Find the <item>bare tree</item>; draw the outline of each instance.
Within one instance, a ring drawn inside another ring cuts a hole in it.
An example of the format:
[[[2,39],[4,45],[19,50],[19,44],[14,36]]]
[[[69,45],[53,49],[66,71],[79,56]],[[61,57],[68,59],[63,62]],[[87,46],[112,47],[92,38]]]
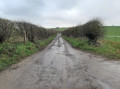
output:
[[[52,30],[46,30],[45,28],[32,24],[28,22],[22,21],[18,21],[20,22],[16,22],[18,29],[20,29],[21,33],[21,35],[24,35],[24,42],[27,42],[25,41],[26,37],[27,37],[29,41],[35,43],[36,39],[39,40],[46,38],[52,35],[56,34],[56,31]]]

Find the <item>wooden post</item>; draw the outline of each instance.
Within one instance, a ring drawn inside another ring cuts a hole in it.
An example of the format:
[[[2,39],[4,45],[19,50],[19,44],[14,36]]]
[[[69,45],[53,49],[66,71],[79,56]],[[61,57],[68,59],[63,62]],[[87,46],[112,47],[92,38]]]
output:
[[[115,43],[116,41],[116,35],[115,37]]]
[[[24,44],[26,44],[26,31],[24,31]]]

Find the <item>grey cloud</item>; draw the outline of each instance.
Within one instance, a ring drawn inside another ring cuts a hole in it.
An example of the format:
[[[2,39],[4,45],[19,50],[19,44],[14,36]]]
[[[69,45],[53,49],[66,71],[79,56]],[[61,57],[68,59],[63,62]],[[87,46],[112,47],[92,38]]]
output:
[[[22,15],[20,16],[25,15],[29,15],[27,16],[32,15],[36,14],[37,16],[38,11],[41,10],[44,5],[45,4],[41,1],[43,0],[10,0],[10,2],[7,1],[9,0],[4,0],[3,3],[2,10],[5,14],[10,15],[19,15],[17,16]]]
[[[64,9],[70,9],[76,6],[79,0],[58,0],[60,1],[56,0],[58,5],[60,6],[58,6],[61,10],[61,8]]]
[[[101,17],[106,25],[120,25],[120,5],[119,6],[120,1],[118,0],[81,0],[8,0],[0,0],[0,17],[2,17],[12,19],[23,19],[31,22],[37,24],[47,27],[65,26],[71,26],[76,25],[80,23],[84,23],[90,19],[96,17]]]

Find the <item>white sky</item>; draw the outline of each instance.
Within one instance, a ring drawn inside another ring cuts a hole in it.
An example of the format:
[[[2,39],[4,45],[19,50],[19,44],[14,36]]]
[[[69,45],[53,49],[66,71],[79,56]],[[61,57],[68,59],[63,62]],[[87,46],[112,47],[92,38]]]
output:
[[[120,25],[120,0],[0,0],[0,18],[7,18],[13,20],[23,20],[28,21],[41,26],[46,27],[65,27],[72,26],[85,23],[87,21],[91,19],[96,17],[100,17],[105,25]]]

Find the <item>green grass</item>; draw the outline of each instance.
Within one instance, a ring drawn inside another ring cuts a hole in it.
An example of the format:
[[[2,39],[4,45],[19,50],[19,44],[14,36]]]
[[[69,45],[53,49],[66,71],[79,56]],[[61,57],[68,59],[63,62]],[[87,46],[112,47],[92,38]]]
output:
[[[28,56],[38,51],[38,50],[35,45],[36,44],[34,44],[30,42],[25,43],[27,44],[21,43],[4,43],[0,45],[0,70],[1,70],[9,66],[14,63],[18,63],[16,62],[20,61],[21,58]]]
[[[30,42],[26,42],[26,44],[25,44],[22,42],[11,42],[7,43],[7,42],[0,44],[0,71],[6,68],[7,67],[8,67],[13,64],[16,63],[18,63],[20,60],[21,59],[27,56],[31,55],[39,50],[40,50],[47,46],[55,37],[56,36],[52,36],[47,39],[41,40],[40,40],[35,44],[34,44]]]
[[[115,37],[117,38],[113,37],[107,37],[110,36],[120,36],[120,26],[105,26],[105,31],[106,29],[104,40],[106,40],[116,42],[120,42],[120,37]]]
[[[105,37],[103,39],[108,41],[119,42],[120,42],[120,37],[116,37],[116,40],[115,37],[107,37],[110,36],[120,36],[120,26],[104,26],[105,32]],[[66,28],[62,28],[56,29],[59,31],[63,31],[67,29],[67,26]]]
[[[120,26],[105,26],[106,33],[105,36],[120,36]]]
[[[113,37],[107,37],[110,36],[120,36],[120,26],[104,26],[105,31],[105,35],[103,39],[107,41],[118,42],[120,42],[120,37],[115,37],[117,38]],[[62,31],[63,31],[67,29],[69,27],[62,27],[64,28],[59,28],[55,30]]]
[[[46,47],[46,46],[57,36],[55,35],[48,38],[49,39],[39,40],[35,43],[37,48],[40,50]]]
[[[59,28],[47,28],[47,30],[51,30],[51,29],[59,31],[63,31],[67,29],[68,28],[70,27],[61,27]]]
[[[82,41],[82,40],[70,37],[63,36],[65,40],[66,39],[73,47],[78,48],[82,50],[83,50],[96,53],[97,54],[99,54],[110,59],[120,59],[120,43],[116,43],[109,41],[103,41],[105,40],[100,41],[101,45],[102,46],[97,47],[93,45],[88,45],[88,44],[87,40]]]
[[[104,28],[106,31],[105,36],[120,36],[120,26],[104,26]],[[67,29],[68,28],[70,27],[61,27],[63,28],[59,28],[55,30],[63,31]]]
[[[113,37],[104,37],[103,39],[107,41],[118,42],[120,42],[120,37],[115,37],[117,38]]]
[[[63,31],[67,29],[67,27],[62,27],[64,28],[59,28],[55,30],[62,31]]]

